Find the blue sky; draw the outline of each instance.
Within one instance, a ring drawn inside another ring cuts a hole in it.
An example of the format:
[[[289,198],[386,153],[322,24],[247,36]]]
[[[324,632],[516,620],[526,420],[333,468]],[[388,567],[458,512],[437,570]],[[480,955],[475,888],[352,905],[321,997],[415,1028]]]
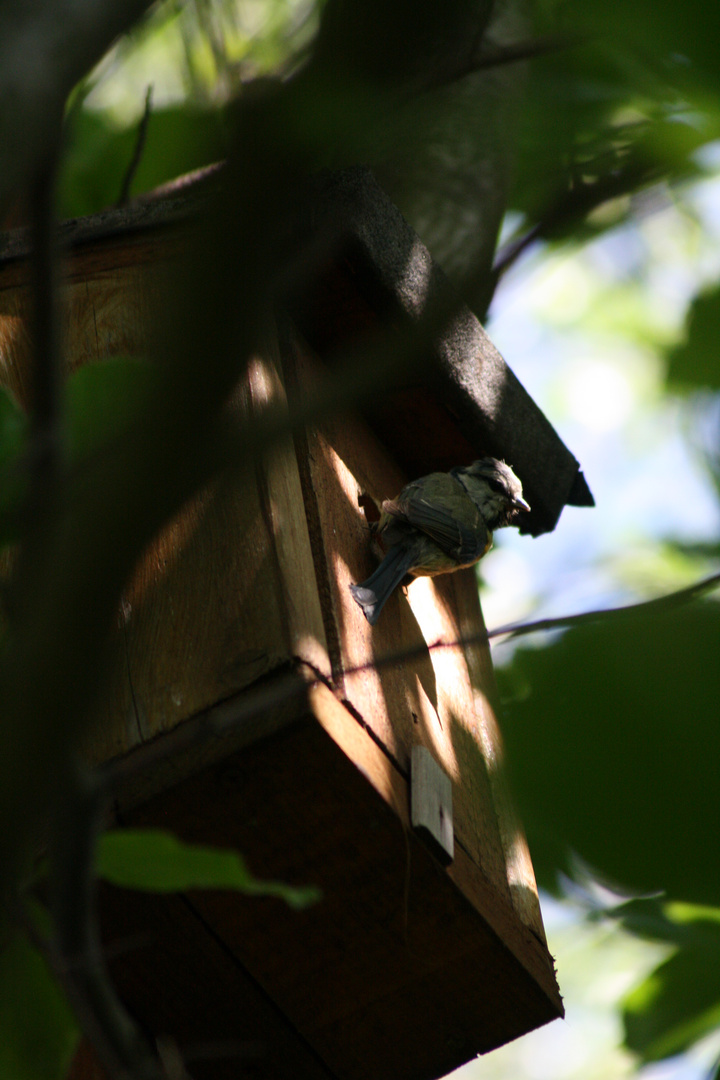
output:
[[[563,614],[663,592],[688,583],[714,567],[671,558],[661,545],[664,539],[711,540],[720,533],[720,512],[714,488],[696,447],[717,434],[720,424],[718,399],[664,395],[665,349],[681,336],[687,306],[698,288],[720,277],[720,182],[712,178],[685,192],[681,203],[665,199],[661,209],[607,235],[582,250],[536,254],[510,274],[497,295],[487,329],[497,347],[581,463],[596,500],[595,509],[566,508],[554,533],[533,540],[509,530],[496,534],[496,547],[481,564],[486,585],[483,600],[488,626],[535,615]]]

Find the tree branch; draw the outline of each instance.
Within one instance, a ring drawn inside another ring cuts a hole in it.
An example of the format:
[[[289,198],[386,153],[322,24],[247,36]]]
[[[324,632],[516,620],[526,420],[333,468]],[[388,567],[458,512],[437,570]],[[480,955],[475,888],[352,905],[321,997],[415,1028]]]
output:
[[[321,682],[335,693],[336,689],[326,677],[302,661],[299,670],[287,668],[183,723],[154,742],[141,746],[124,758],[114,760],[98,769],[97,775],[109,798],[119,785],[143,773],[151,772],[170,756],[201,745],[213,738],[225,735],[279,707],[302,701],[313,684]],[[496,637],[517,637],[534,632],[549,631],[604,621],[619,617],[649,614],[671,610],[698,598],[720,586],[720,572],[686,588],[651,600],[616,608],[601,609],[574,615],[515,624],[461,636],[451,641],[438,640],[429,644],[424,642],[343,670],[344,677],[400,666],[430,653],[486,643]]]
[[[61,981],[81,1027],[94,1046],[104,1066],[114,1080],[163,1080],[165,1073],[141,1032],[118,998],[106,970],[96,921],[94,864],[96,839],[100,829],[105,806],[104,789],[94,774],[70,768],[55,823],[51,857],[52,911],[54,924],[53,967]]]
[[[645,169],[636,161],[630,160],[614,168],[609,162],[603,164],[606,174],[593,182],[581,181],[559,194],[554,204],[550,205],[531,228],[515,239],[510,241],[497,253],[492,274],[494,289],[500,279],[526,250],[539,240],[546,239],[550,240],[563,234],[566,230],[582,221],[588,214],[604,203],[624,195],[631,194],[641,186],[657,180],[658,176]],[[588,171],[599,168],[596,162],[587,164]]]
[[[503,637],[510,639],[541,631],[550,631],[594,623],[613,617],[634,616],[668,611],[681,606],[704,595],[720,586],[720,573],[716,573],[685,588],[669,594],[633,604],[614,608],[600,609],[573,615],[542,619],[527,623],[517,623],[499,627],[487,632],[488,638]]]
[[[549,36],[501,45],[493,45],[483,38],[477,48],[467,57],[447,70],[439,72],[423,85],[423,90],[433,90],[455,83],[468,76],[478,72],[533,59],[585,44],[588,39],[579,35],[549,35]]]

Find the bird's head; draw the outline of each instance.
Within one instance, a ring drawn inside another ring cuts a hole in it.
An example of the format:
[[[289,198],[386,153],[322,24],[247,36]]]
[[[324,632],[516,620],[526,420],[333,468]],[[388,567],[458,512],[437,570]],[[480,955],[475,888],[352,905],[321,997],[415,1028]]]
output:
[[[452,470],[452,474],[462,485],[478,508],[488,528],[491,532],[498,528],[514,524],[518,513],[530,510],[530,506],[523,497],[522,484],[510,467],[503,462],[487,456],[476,461],[469,466]]]

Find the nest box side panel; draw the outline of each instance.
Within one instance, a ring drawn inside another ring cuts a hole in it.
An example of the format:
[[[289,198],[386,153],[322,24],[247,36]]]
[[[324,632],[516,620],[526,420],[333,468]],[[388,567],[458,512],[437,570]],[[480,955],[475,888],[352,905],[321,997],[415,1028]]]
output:
[[[329,667],[293,443],[287,440],[246,471],[220,478],[159,537],[138,567],[122,603],[120,669],[125,688],[125,731],[134,723],[143,741],[239,692],[280,665],[301,658],[326,674]],[[265,355],[254,359],[233,404],[239,419],[283,398],[269,343]],[[117,731],[116,707],[110,694],[106,700],[115,715],[97,726],[101,732]],[[109,748],[105,745],[94,753],[105,758]]]
[[[171,522],[141,559],[118,610],[114,671],[86,749],[91,760],[102,761],[122,753],[241,690],[281,664],[300,657],[327,674],[329,667],[293,441],[288,438],[248,469],[218,479]],[[71,369],[118,355],[147,356],[152,347],[152,314],[163,296],[174,245],[161,239],[130,235],[82,246],[69,255],[61,297],[66,365]],[[30,300],[25,263],[6,265],[0,273],[0,378],[26,404],[30,346],[28,324]],[[264,353],[254,359],[241,381],[232,406],[239,420],[285,398],[278,372],[275,330],[269,326]]]

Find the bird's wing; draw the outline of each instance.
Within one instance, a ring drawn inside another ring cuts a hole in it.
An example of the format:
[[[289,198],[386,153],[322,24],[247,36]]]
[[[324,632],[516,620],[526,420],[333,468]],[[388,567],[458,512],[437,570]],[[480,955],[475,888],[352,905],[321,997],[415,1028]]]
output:
[[[383,503],[383,510],[397,520],[404,521],[429,537],[445,552],[463,565],[477,560],[484,554],[489,538],[484,522],[477,508],[454,478],[446,474],[432,474],[406,486],[396,500]]]

